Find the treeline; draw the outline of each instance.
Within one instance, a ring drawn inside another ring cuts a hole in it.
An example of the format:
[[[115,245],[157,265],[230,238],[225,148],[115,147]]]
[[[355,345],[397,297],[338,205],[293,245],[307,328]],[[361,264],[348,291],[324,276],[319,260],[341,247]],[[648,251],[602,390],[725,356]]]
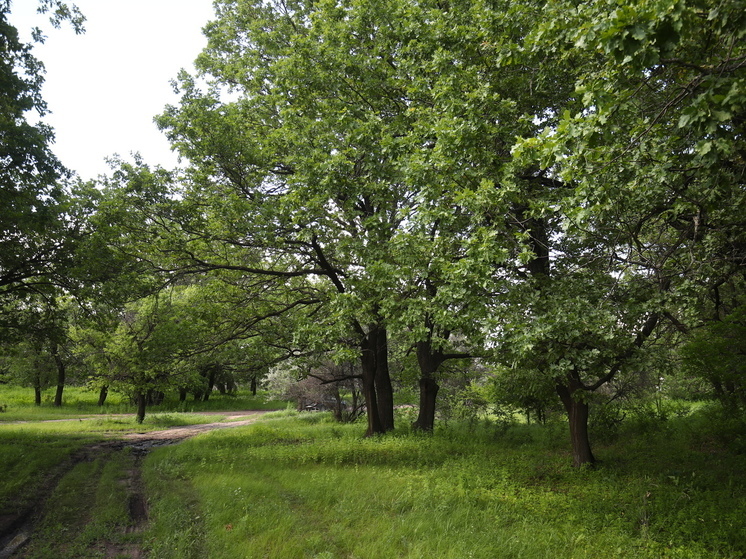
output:
[[[179,170],[152,169],[140,161],[117,161],[111,175],[89,184],[66,180],[43,137],[27,151],[31,172],[6,155],[2,196],[26,194],[13,217],[4,209],[0,265],[4,340],[11,356],[31,349],[55,360],[60,379],[63,347],[72,347],[83,369],[102,386],[128,387],[141,402],[151,390],[209,386],[210,371],[230,371],[255,380],[277,365],[294,359],[296,370],[314,372],[323,363],[352,364],[331,381],[359,381],[370,435],[394,429],[395,387],[413,380],[420,392],[416,429],[433,430],[440,386],[452,370],[471,367],[496,400],[539,416],[557,401],[569,418],[574,465],[594,462],[587,427],[591,403],[671,390],[718,398],[734,413],[744,410],[746,195],[744,14],[738,2],[637,1],[632,3],[500,1],[279,1],[217,0],[215,19],[205,26],[207,43],[192,74],[182,72],[174,84],[182,98],[156,120],[186,164]],[[38,92],[38,82],[3,93],[20,106]],[[10,78],[20,76],[17,62],[3,67]]]

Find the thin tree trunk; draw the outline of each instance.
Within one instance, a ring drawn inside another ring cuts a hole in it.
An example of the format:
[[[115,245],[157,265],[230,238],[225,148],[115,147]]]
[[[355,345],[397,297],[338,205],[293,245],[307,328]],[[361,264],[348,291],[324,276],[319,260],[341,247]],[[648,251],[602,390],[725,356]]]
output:
[[[256,396],[257,392],[257,379],[256,375],[255,375],[251,377],[250,385],[250,389],[252,396]]]
[[[573,466],[578,467],[595,464],[595,458],[592,452],[588,435],[588,426],[589,408],[587,403],[577,399],[574,395],[579,387],[575,386],[576,383],[570,380],[568,386],[561,384],[556,385],[556,390],[566,410],[568,416],[571,440],[573,461]]]
[[[141,391],[138,391],[135,396],[137,406],[136,419],[137,423],[139,424],[143,423],[145,417],[147,401],[147,398],[145,393]]]
[[[64,361],[59,353],[58,345],[55,343],[51,345],[51,350],[57,369],[57,384],[54,402],[54,407],[62,407],[62,399],[66,376],[66,367]]]
[[[40,384],[37,382],[34,387],[34,392],[35,396],[34,398],[34,402],[36,406],[41,406],[42,398],[42,390]]]
[[[106,385],[102,386],[99,393],[99,397],[97,405],[100,407],[104,405],[108,395],[108,387],[109,386]]]

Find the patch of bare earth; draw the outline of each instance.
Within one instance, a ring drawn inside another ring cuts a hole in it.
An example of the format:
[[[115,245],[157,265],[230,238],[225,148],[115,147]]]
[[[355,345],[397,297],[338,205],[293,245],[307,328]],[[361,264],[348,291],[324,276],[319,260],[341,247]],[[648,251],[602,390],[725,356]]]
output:
[[[124,534],[135,534],[143,532],[147,528],[148,514],[147,497],[141,475],[141,462],[150,450],[157,447],[173,444],[200,434],[215,430],[249,425],[266,412],[262,411],[245,412],[207,412],[203,415],[227,415],[227,420],[211,423],[171,428],[159,431],[126,434],[108,441],[99,442],[85,447],[75,453],[48,476],[44,483],[37,491],[29,504],[19,513],[0,516],[0,559],[23,558],[23,548],[32,538],[34,527],[43,514],[47,498],[51,495],[59,482],[75,465],[85,460],[106,459],[114,451],[131,448],[134,456],[133,464],[122,481],[127,489],[130,521],[123,529]],[[106,557],[110,559],[141,559],[147,556],[137,543],[125,543],[101,542]]]

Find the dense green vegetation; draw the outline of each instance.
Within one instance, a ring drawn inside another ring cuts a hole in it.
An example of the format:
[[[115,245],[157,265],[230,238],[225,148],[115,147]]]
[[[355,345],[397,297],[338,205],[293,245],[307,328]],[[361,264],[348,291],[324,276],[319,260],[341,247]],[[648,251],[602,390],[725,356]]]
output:
[[[591,436],[602,460],[594,468],[572,469],[567,449],[568,425],[554,412],[544,424],[491,415],[450,421],[428,436],[404,427],[382,436],[361,438],[361,424],[340,424],[328,413],[273,412],[252,426],[217,431],[150,452],[141,464],[129,449],[85,451],[84,447],[113,434],[182,425],[195,418],[175,411],[150,415],[142,426],[131,417],[99,415],[100,420],[35,422],[35,406],[27,405],[29,423],[0,425],[3,482],[0,486],[0,510],[10,515],[43,496],[46,505],[25,552],[27,557],[97,557],[106,549],[146,549],[152,557],[493,557],[604,557],[737,558],[746,555],[743,515],[746,511],[746,426],[716,406],[670,402],[662,407],[640,407],[620,424],[594,423]],[[130,503],[135,478],[147,503],[147,524],[133,531]],[[73,455],[82,451],[88,458],[72,464],[55,488],[48,483]],[[249,407],[252,398],[231,397]]]
[[[111,390],[137,402],[137,419],[176,392],[183,404],[247,386],[254,392],[266,378],[310,379],[333,390],[296,395],[298,406],[335,407],[338,419],[367,418],[367,435],[395,430],[394,403],[416,404],[415,428],[429,433],[455,400],[498,406],[508,415],[519,411],[540,420],[557,406],[567,413],[574,466],[595,462],[587,431],[593,414],[611,417],[650,400],[682,396],[718,400],[735,415],[744,411],[743,354],[745,201],[743,20],[736,4],[643,0],[609,11],[605,3],[483,2],[265,2],[218,0],[194,74],[179,74],[180,103],[166,108],[156,121],[189,165],[173,171],[117,159],[110,175],[86,185],[71,179],[49,149],[50,130],[28,124],[24,111],[44,112],[39,62],[4,22],[9,137],[26,138],[12,145],[2,191],[15,213],[4,213],[0,266],[0,382],[33,387],[37,405],[48,387],[55,387],[54,404],[62,407],[66,384],[98,389],[102,406]],[[81,16],[62,1],[43,1],[40,7],[81,30]],[[3,22],[12,4],[0,3]]]
[[[0,384],[23,388],[45,418],[49,406],[93,414],[123,407],[145,428],[159,423],[158,411],[222,407],[239,391],[269,389],[307,409],[331,409],[339,424],[272,423],[236,433],[217,433],[152,455],[146,471],[153,502],[152,550],[156,556],[241,556],[250,537],[260,556],[547,556],[742,557],[742,514],[746,315],[746,19],[741,0],[544,1],[540,0],[218,0],[194,73],[182,72],[174,82],[181,99],[155,119],[186,163],[181,169],[150,168],[139,159],[114,161],[111,174],[83,185],[52,154],[50,129],[28,123],[32,111],[43,114],[42,67],[7,21],[11,0],[0,3]],[[117,419],[58,426],[66,435],[51,442],[32,427],[3,425],[14,492],[87,441],[86,424],[96,433]],[[81,31],[81,15],[60,0],[39,0],[40,7]],[[82,466],[70,488],[104,475],[105,466]],[[98,395],[96,404],[76,404],[70,386]],[[12,398],[0,415],[19,418]]]
[[[567,427],[555,422],[546,426],[480,424],[475,430],[456,425],[438,430],[431,438],[404,433],[366,439],[359,438],[359,427],[335,424],[327,415],[311,414],[271,420],[237,431],[217,432],[154,452],[145,462],[145,477],[152,492],[150,546],[156,557],[370,557],[502,557],[614,557],[685,558],[744,557],[746,537],[742,520],[746,505],[745,454],[729,447],[731,439],[713,426],[709,409],[685,417],[666,421],[641,419],[627,426],[612,440],[599,445],[605,460],[595,469],[574,470],[569,466],[564,443]]]

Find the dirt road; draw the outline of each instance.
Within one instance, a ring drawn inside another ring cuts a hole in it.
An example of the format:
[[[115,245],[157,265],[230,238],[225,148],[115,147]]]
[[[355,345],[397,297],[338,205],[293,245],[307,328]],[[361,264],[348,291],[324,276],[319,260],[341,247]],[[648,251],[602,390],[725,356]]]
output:
[[[17,514],[0,516],[0,559],[23,558],[25,545],[33,538],[34,527],[44,514],[46,501],[64,476],[82,461],[105,460],[114,453],[127,448],[131,449],[134,460],[132,467],[126,471],[126,478],[120,482],[127,488],[130,522],[123,529],[130,533],[142,532],[147,524],[147,498],[141,478],[141,460],[154,448],[177,443],[188,438],[214,430],[244,426],[255,422],[266,411],[247,411],[243,412],[206,412],[201,415],[221,415],[226,419],[210,423],[170,428],[164,430],[120,435],[84,447],[73,454],[68,460],[49,475],[42,486],[38,488],[32,502]],[[101,542],[105,557],[139,559],[146,556],[136,544],[119,545]]]

